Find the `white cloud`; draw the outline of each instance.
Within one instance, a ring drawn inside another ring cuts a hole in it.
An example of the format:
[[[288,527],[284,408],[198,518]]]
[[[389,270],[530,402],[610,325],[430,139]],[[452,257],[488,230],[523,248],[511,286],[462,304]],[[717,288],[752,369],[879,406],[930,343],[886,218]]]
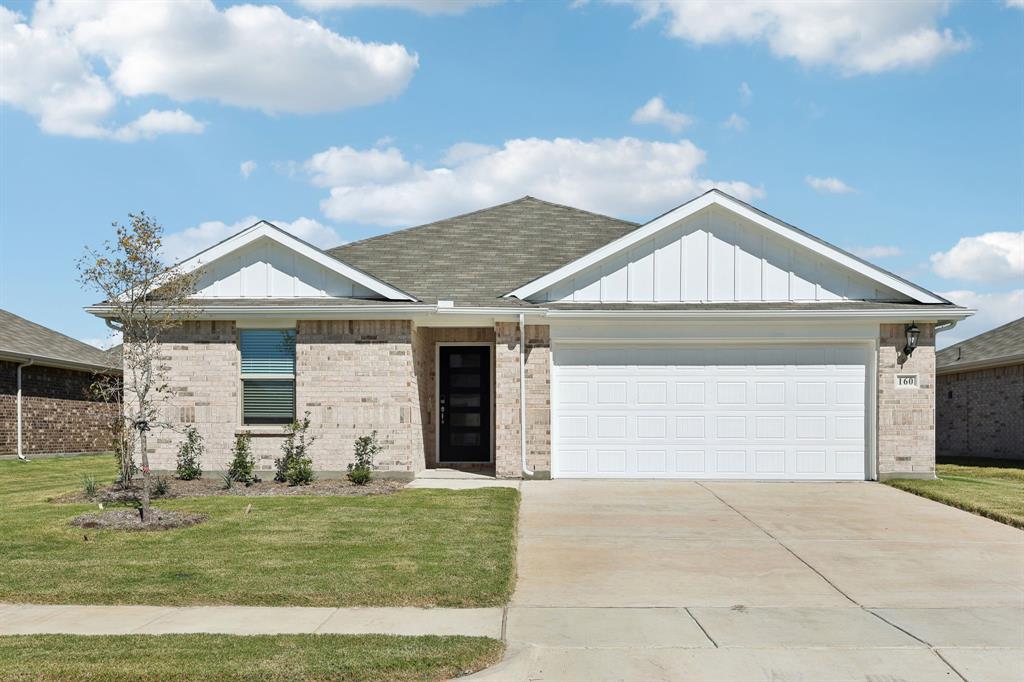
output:
[[[201,123],[185,112],[179,109],[172,111],[165,111],[151,110],[134,121],[113,132],[112,137],[119,141],[132,142],[142,139],[152,139],[161,134],[201,134],[205,128],[205,124]]]
[[[169,263],[176,263],[188,258],[251,226],[260,220],[256,217],[250,216],[229,224],[221,221],[208,221],[175,233],[165,235],[163,241],[163,259]],[[340,245],[343,241],[334,229],[314,219],[301,217],[293,221],[284,221],[270,220],[273,224],[301,239],[321,248],[328,248]]]
[[[824,177],[806,176],[805,181],[811,188],[820,193],[843,194],[856,192],[857,191],[841,180],[835,177]]]
[[[688,115],[668,109],[660,95],[652,98],[634,112],[630,120],[636,124],[655,124],[663,126],[673,133],[677,133],[692,123],[693,119]]]
[[[742,82],[739,88],[740,100],[741,104],[745,106],[749,105],[753,98],[753,92],[748,83]]]
[[[1024,232],[990,232],[974,237],[961,238],[956,245],[948,251],[935,253],[930,258],[933,271],[938,275],[945,278],[953,278],[971,281],[1024,281]]]
[[[1024,9],[1024,0],[1006,0],[1006,5],[1007,7]]]
[[[248,179],[258,166],[257,162],[253,160],[246,160],[242,162],[241,161],[239,169],[241,175],[244,179]]]
[[[311,10],[320,11],[334,9],[346,9],[366,7],[374,7],[397,8],[412,10],[426,15],[443,14],[449,14],[454,15],[461,14],[475,7],[497,4],[501,0],[298,0],[298,4]]]
[[[865,246],[855,247],[851,249],[852,253],[865,259],[884,258],[902,255],[903,251],[899,246],[876,245],[874,246]]]
[[[728,118],[721,123],[721,127],[725,129],[730,129],[739,132],[744,132],[749,126],[748,120],[736,113],[732,113]]]
[[[1016,289],[1005,292],[979,293],[969,290],[960,290],[943,292],[939,295],[959,305],[974,309],[978,311],[971,317],[958,323],[955,328],[938,336],[938,345],[943,348],[1019,318],[1024,314],[1024,289]]]
[[[271,112],[311,113],[337,110],[380,102],[401,93],[418,67],[418,57],[397,44],[368,43],[342,36],[309,19],[295,19],[276,6],[236,5],[220,11],[209,0],[122,2],[40,0],[30,20],[0,6],[0,42],[4,63],[4,78],[0,80],[0,100],[35,116],[44,132],[82,137],[122,139],[109,121],[122,97],[163,96],[179,102],[206,100]],[[104,64],[103,76],[92,68],[95,62]]]
[[[374,142],[374,147],[387,147],[392,146],[396,142],[396,138],[390,135],[386,135],[379,138]]]
[[[81,341],[102,350],[107,350],[123,342],[120,332],[104,337],[92,337],[78,339]]]
[[[393,147],[382,150],[376,148],[362,151],[349,146],[343,147],[332,147],[311,157],[304,165],[305,171],[309,174],[314,185],[321,187],[332,187],[340,185],[350,185],[368,182],[386,181],[407,173],[412,167],[403,157],[400,151]]]
[[[616,139],[511,139],[498,148],[462,143],[449,149],[442,164],[432,168],[405,160],[397,150],[386,150],[386,163],[379,149],[332,148],[315,156],[304,164],[314,185],[330,187],[330,195],[321,202],[322,211],[331,219],[389,226],[412,225],[507,201],[526,194],[610,215],[649,217],[715,186],[748,201],[764,195],[762,189],[741,181],[718,182],[700,177],[699,170],[707,154],[686,139],[678,142],[651,142],[627,137]]]
[[[669,34],[697,45],[721,44],[730,42],[765,43],[776,56],[795,59],[807,66],[834,66],[847,75],[884,72],[889,70],[926,67],[941,57],[968,48],[970,43],[966,37],[957,38],[949,28],[940,28],[937,23],[946,13],[948,2],[936,0],[898,3],[879,0],[839,0],[832,2],[804,2],[789,0],[747,0],[743,1],[691,0],[680,2],[669,0],[617,0],[634,6],[640,15],[641,24],[665,16]]]

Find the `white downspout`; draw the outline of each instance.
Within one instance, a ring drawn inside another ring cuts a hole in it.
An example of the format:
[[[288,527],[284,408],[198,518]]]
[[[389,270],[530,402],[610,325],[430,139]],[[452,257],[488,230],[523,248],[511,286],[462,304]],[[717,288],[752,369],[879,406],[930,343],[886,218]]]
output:
[[[22,413],[22,368],[33,364],[34,359],[29,359],[28,361],[17,365],[16,372],[17,381],[16,410],[17,455],[19,460],[28,461],[23,452],[23,445],[22,426],[23,422]]]
[[[522,472],[524,476],[532,476],[534,472],[528,468],[527,461],[526,430],[526,402],[525,369],[526,356],[525,343],[525,314],[520,312],[519,317],[520,339],[520,418],[521,426],[520,430],[521,440],[521,462]]]

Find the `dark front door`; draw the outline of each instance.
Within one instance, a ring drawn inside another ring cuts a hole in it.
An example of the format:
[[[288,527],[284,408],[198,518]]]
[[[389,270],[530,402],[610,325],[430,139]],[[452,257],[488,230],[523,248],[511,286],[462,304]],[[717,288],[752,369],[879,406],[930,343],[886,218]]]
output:
[[[489,462],[491,457],[491,381],[490,362],[491,350],[489,346],[441,346],[439,350],[439,462]]]

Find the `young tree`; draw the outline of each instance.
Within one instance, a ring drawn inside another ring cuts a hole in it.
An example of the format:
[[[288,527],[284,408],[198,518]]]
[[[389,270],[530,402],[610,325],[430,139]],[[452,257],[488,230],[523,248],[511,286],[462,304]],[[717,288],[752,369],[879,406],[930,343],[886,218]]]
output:
[[[86,247],[84,255],[77,262],[80,284],[103,297],[101,307],[108,326],[123,336],[123,427],[134,432],[135,437],[130,440],[137,451],[143,477],[142,502],[142,518],[145,523],[151,522],[150,500],[151,478],[147,449],[147,433],[155,426],[172,428],[171,424],[162,422],[160,407],[170,396],[165,367],[161,361],[161,337],[190,318],[194,302],[192,298],[199,272],[186,273],[167,266],[161,261],[163,227],[144,213],[129,214],[130,222],[126,226],[115,222],[116,240],[104,242],[100,248]]]

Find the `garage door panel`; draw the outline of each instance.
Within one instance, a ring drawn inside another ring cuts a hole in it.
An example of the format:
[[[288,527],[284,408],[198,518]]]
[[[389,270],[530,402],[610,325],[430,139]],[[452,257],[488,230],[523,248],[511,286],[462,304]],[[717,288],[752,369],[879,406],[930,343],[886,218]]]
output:
[[[735,349],[555,348],[554,394],[555,398],[554,476],[570,477],[621,478],[671,478],[864,479],[865,466],[865,421],[866,351],[853,348],[781,348]]]

